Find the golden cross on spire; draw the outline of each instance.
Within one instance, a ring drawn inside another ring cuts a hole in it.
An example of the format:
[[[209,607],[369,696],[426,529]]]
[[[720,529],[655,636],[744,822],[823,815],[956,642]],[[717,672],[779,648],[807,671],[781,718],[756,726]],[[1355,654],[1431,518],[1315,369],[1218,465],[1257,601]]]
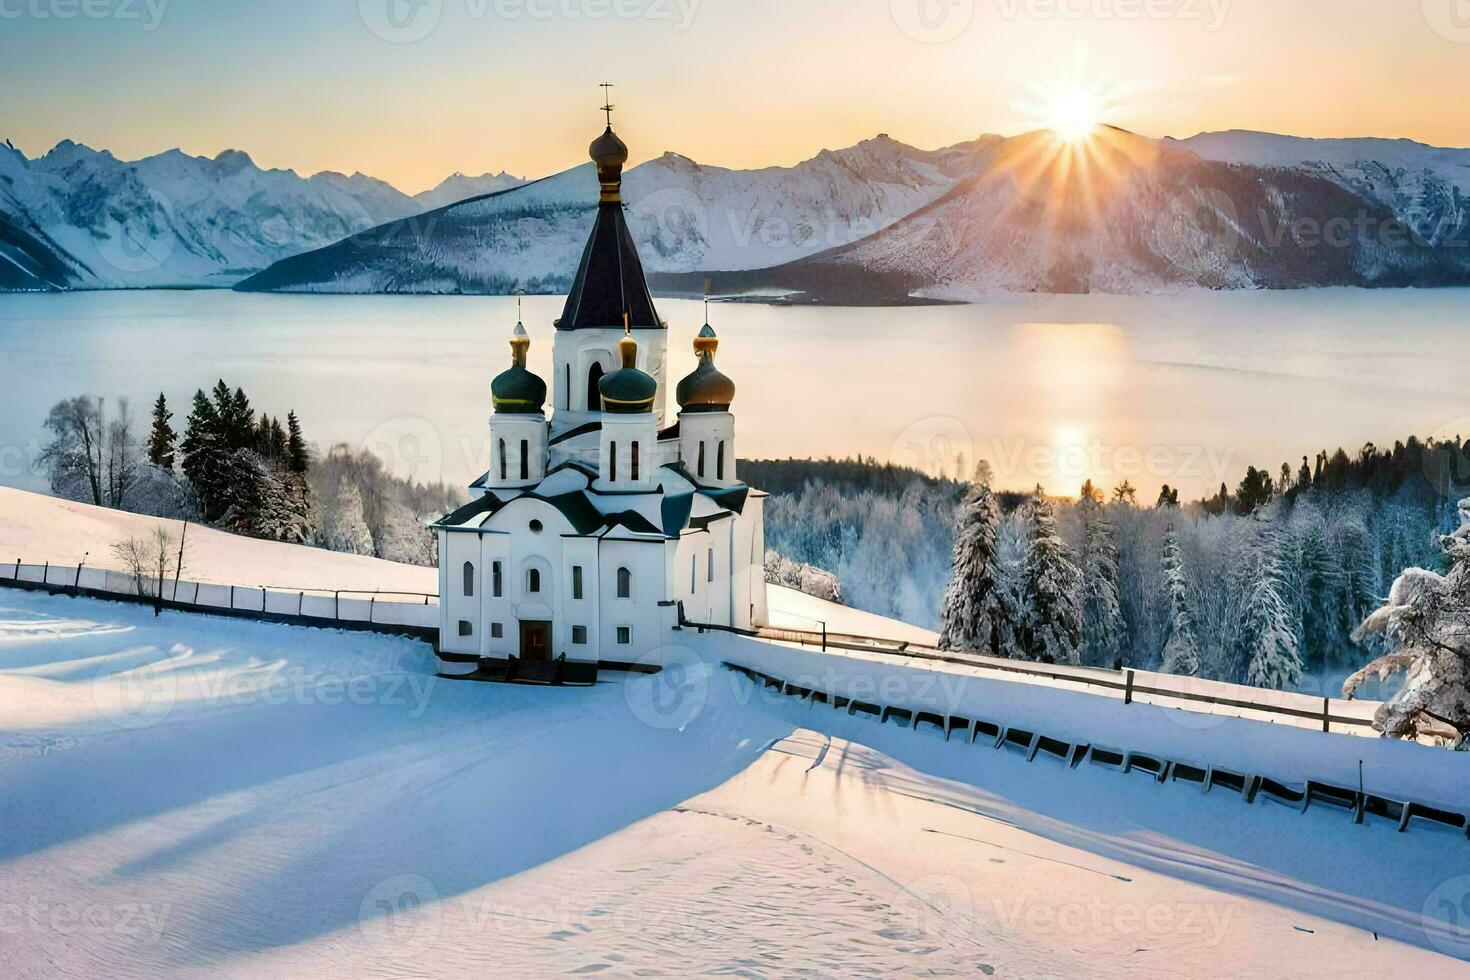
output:
[[[523,320],[522,296],[518,294],[517,296],[518,322],[522,322]]]
[[[707,277],[704,281],[703,297],[704,307],[704,320],[707,325],[709,322],[709,295],[711,280]]]
[[[610,130],[611,124],[611,112],[615,107],[610,102],[610,90],[613,86],[613,83],[598,83],[604,90],[604,104],[601,108],[606,114],[607,125]]]
[[[629,312],[625,310],[623,314],[625,332],[625,336],[631,336],[630,320],[630,316]]]

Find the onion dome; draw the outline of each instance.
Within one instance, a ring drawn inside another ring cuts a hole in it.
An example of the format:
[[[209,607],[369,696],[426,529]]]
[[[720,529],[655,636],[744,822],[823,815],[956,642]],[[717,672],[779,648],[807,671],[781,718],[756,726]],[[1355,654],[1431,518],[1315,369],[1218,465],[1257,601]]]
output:
[[[605,202],[620,200],[621,171],[628,159],[628,148],[618,136],[609,127],[589,145],[589,156],[596,165],[601,191],[601,200]]]
[[[717,335],[709,325],[705,324],[695,339],[693,346],[699,362],[694,371],[678,383],[676,397],[682,411],[693,412],[727,412],[735,394],[735,384],[715,367],[714,358],[718,345]]]
[[[530,339],[522,323],[518,322],[510,340],[513,362],[511,367],[493,379],[491,386],[493,408],[496,413],[524,414],[543,414],[547,388],[545,381],[528,370],[525,366]]]
[[[657,384],[654,378],[636,367],[637,344],[630,336],[626,336],[618,343],[622,361],[622,368],[602,377],[598,385],[604,412],[618,414],[651,413],[657,390]]]

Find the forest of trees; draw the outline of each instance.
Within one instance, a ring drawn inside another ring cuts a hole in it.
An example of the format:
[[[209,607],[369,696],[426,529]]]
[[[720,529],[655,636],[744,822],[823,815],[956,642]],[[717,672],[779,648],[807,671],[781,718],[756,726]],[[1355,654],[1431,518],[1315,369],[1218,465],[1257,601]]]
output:
[[[1463,443],[1408,439],[1385,450],[1369,445],[1353,456],[1340,449],[1272,473],[1251,467],[1236,489],[1180,506],[1178,491],[1166,486],[1149,507],[1126,482],[1108,492],[1088,484],[1071,497],[991,492],[983,475],[971,487],[867,460],[741,462],[742,478],[773,492],[767,506],[767,544],[794,562],[808,562],[835,574],[849,605],[943,630],[946,644],[1030,659],[1112,666],[1119,663],[1275,688],[1295,688],[1304,674],[1357,666],[1383,649],[1381,639],[1352,637],[1404,568],[1447,569],[1440,537],[1457,526],[1456,501],[1470,490]]]
[[[147,436],[140,438],[128,402],[122,399],[110,411],[105,401],[85,395],[67,399],[53,407],[44,425],[52,437],[39,458],[54,494],[92,504],[156,516],[195,521],[247,535],[426,565],[436,563],[436,540],[423,524],[461,502],[460,496],[442,485],[426,486],[395,478],[371,452],[338,445],[322,456],[308,445],[294,410],[282,418],[256,410],[243,390],[220,381],[208,391],[197,390],[180,432],[164,392],[154,402]]]

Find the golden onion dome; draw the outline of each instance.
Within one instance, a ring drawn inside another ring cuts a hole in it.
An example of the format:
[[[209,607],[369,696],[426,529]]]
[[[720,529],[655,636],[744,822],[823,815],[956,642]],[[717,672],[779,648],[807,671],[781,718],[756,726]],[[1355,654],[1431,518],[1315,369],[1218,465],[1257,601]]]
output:
[[[718,338],[710,326],[705,324],[695,339],[693,346],[698,359],[698,364],[693,372],[680,381],[676,390],[676,398],[682,411],[695,412],[727,412],[736,392],[735,383],[715,367],[714,356],[718,347]]]
[[[589,145],[589,155],[593,162],[601,169],[605,167],[620,169],[628,160],[628,148],[609,126]]]
[[[620,202],[621,171],[628,158],[628,148],[609,126],[604,132],[589,145],[589,154],[596,166],[600,188],[600,201],[604,203]]]

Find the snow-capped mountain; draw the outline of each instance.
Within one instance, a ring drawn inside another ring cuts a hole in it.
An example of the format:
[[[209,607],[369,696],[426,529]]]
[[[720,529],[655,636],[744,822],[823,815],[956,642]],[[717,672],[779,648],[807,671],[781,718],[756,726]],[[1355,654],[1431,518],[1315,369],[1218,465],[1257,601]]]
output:
[[[1441,285],[1470,283],[1470,252],[1442,235],[1427,241],[1410,234],[1393,203],[1399,197],[1382,181],[1371,195],[1354,181],[1314,165],[1268,166],[1205,159],[1175,141],[1146,139],[1120,130],[1106,130],[1084,152],[1067,150],[1046,131],[1010,138],[992,149],[987,169],[957,186],[942,198],[867,239],[773,269],[716,276],[717,291],[787,290],[827,302],[901,302],[917,297],[965,300],[992,293],[1025,291],[1137,293],[1193,286],[1222,289],[1355,285]],[[666,288],[689,288],[691,281],[665,277],[659,284]],[[1447,199],[1460,208],[1464,197],[1453,187]]]
[[[262,170],[242,151],[228,150],[211,159],[173,150],[133,162],[65,140],[41,158],[29,159],[7,144],[0,144],[0,288],[102,288],[231,284],[279,259],[419,211],[421,205],[382,181],[360,174],[321,173],[306,179],[289,170]]]
[[[948,192],[958,182],[982,168],[998,136],[933,151],[918,150],[882,135],[842,150],[827,151],[794,166],[741,171],[705,165],[671,152],[629,170],[622,185],[630,225],[647,268],[654,271],[739,270],[772,266],[866,237]],[[532,183],[395,222],[330,247],[282,261],[241,284],[242,289],[338,292],[498,293],[515,290],[556,291],[568,288],[597,200],[596,175],[589,163]]]
[[[479,176],[469,176],[458,172],[452,175],[433,188],[414,195],[414,199],[422,210],[431,210],[516,187],[527,182],[525,178],[516,177],[504,171],[498,173],[486,173]]]
[[[1310,173],[1341,185],[1357,195],[1386,207],[1425,241],[1432,244],[1458,242],[1470,249],[1470,149],[1439,148],[1405,139],[1312,139],[1238,130],[1197,135],[1176,143],[1209,160]]]

